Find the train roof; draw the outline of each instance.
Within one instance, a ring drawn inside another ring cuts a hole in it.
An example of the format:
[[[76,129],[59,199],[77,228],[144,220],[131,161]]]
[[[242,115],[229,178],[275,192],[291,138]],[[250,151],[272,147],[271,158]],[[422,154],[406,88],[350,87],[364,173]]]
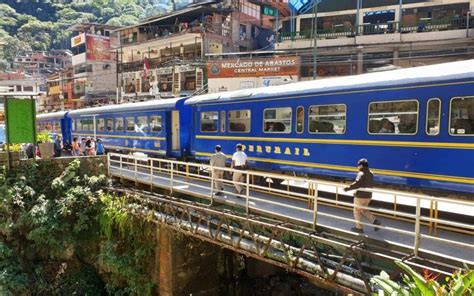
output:
[[[186,100],[185,104],[190,105],[196,104],[259,98],[319,93],[365,89],[373,88],[392,87],[407,85],[413,85],[423,83],[435,83],[450,80],[454,80],[474,78],[474,60],[456,62],[402,69],[384,72],[379,72],[336,78],[331,78],[322,80],[298,82],[282,85],[249,89],[201,95]]]
[[[59,119],[63,117],[68,112],[66,111],[59,111],[61,112],[48,113],[40,114],[35,117],[40,120],[49,119]]]
[[[164,109],[175,108],[176,104],[179,100],[183,100],[183,98],[178,98],[176,99],[166,99],[152,100],[143,102],[133,103],[128,103],[116,105],[110,105],[91,108],[87,108],[70,111],[69,115],[74,116],[92,115],[108,113],[131,112],[145,111],[153,109]]]

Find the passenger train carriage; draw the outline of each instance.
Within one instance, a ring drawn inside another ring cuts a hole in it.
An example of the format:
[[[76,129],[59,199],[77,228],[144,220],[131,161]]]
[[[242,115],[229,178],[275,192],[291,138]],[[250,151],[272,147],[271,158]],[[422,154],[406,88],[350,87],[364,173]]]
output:
[[[190,157],[205,161],[212,155],[214,146],[220,144],[227,155],[231,156],[237,143],[244,144],[252,169],[288,171],[316,175],[354,179],[355,165],[360,158],[368,158],[377,182],[416,187],[474,193],[474,60],[354,76],[296,83],[278,86],[204,95],[175,101],[175,105],[160,101],[72,111],[70,116],[76,124],[73,134],[82,135],[91,133],[94,125],[100,138],[108,139],[104,146],[110,149],[135,150],[172,157]],[[169,124],[173,113],[180,117],[179,143],[173,142],[174,138],[166,132],[157,148],[158,134],[142,134],[132,131],[132,123],[140,128],[142,123],[152,129],[153,116],[161,114],[159,104],[163,104],[164,125]],[[77,126],[79,118],[90,119],[91,114],[97,114],[95,124],[89,120],[86,134],[83,126]],[[124,119],[125,131],[117,131],[116,117]],[[107,114],[113,114],[114,126],[108,131]],[[147,115],[148,123],[138,118]],[[145,107],[138,110],[134,107],[140,104]],[[117,109],[110,112],[106,108]]]

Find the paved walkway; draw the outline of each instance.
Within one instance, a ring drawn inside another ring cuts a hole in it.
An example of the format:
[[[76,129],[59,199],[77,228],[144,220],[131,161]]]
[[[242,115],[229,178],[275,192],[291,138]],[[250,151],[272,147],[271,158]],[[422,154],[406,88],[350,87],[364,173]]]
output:
[[[250,211],[295,222],[306,223],[312,226],[314,216],[306,201],[272,195],[259,191],[251,190],[249,205]],[[423,237],[420,242],[420,251],[434,253],[442,257],[450,257],[462,260],[474,266],[474,249],[433,240]],[[324,227],[354,234],[349,230],[354,224],[350,221],[345,221],[340,218],[353,219],[352,210],[320,204],[318,208],[318,225]],[[375,233],[373,227],[364,226],[364,234],[359,235],[390,244],[413,249],[414,241],[414,236],[408,234],[395,232],[389,229],[381,229]],[[142,183],[150,184],[152,182],[154,186],[170,189],[170,180],[168,174],[155,172],[152,179],[149,173],[138,172],[136,177],[131,165],[130,169],[114,167],[110,167],[110,174],[132,180],[136,178]],[[173,190],[194,196],[210,199],[211,194],[210,182],[203,180],[189,179],[183,176],[174,176]],[[457,233],[439,229],[437,237],[464,243],[474,247],[474,236]],[[383,226],[395,229],[403,230],[414,233],[415,229],[414,223],[383,217],[379,217]],[[214,200],[221,203],[240,208],[246,208],[246,200],[231,193],[227,193],[222,196],[215,196]],[[428,235],[428,227],[422,225],[421,232]],[[225,185],[225,191],[232,192],[233,186]]]

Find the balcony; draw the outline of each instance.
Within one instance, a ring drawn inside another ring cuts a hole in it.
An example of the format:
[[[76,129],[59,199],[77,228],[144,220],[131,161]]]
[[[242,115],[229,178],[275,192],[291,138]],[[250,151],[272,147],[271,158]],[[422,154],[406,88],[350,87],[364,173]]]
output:
[[[200,50],[196,52],[183,53],[183,55],[179,54],[154,58],[147,59],[149,65],[149,69],[154,69],[171,66],[175,61],[177,65],[178,64],[187,64],[195,62],[201,60],[201,54]],[[119,64],[119,73],[135,72],[139,71],[143,71],[144,60],[138,60],[140,61],[128,62]]]
[[[394,22],[371,24],[364,24],[357,27],[358,28],[352,27],[347,28],[343,27],[338,27],[330,29],[318,29],[317,39],[326,39],[349,38],[357,36],[376,35],[399,33],[417,33],[443,31],[466,29],[467,19],[463,18],[442,19],[434,20],[426,18],[428,19],[421,19],[414,25],[403,24],[400,26],[399,22]],[[313,39],[313,32],[306,30],[308,31],[288,32],[281,33],[278,37],[279,42],[303,40]],[[474,28],[474,20],[470,24],[469,29]]]

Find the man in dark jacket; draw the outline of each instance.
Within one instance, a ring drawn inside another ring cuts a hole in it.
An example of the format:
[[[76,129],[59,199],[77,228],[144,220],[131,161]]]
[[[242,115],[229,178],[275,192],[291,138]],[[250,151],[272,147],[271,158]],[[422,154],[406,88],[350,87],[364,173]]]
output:
[[[369,169],[369,165],[367,159],[363,158],[358,161],[358,166],[359,172],[356,179],[354,183],[344,189],[344,191],[348,191],[361,188],[373,188],[373,174]],[[356,226],[350,229],[351,231],[359,233],[363,233],[363,227],[360,223],[362,216],[365,216],[372,224],[377,225],[382,224],[374,216],[369,210],[360,208],[354,207],[354,218],[356,221]],[[357,190],[354,196],[354,206],[368,207],[372,197],[372,193],[367,191]],[[377,231],[380,229],[375,226],[374,230]]]

